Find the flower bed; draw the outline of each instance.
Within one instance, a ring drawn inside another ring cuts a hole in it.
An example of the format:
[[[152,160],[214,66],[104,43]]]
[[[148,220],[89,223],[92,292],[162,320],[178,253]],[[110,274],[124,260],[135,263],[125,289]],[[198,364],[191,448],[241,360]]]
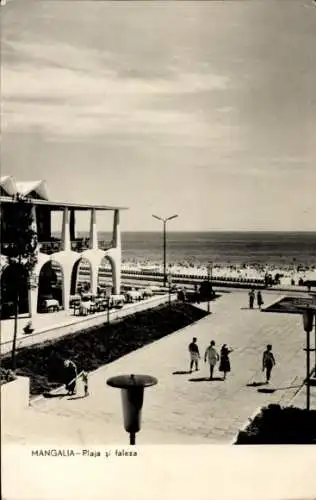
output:
[[[307,410],[294,407],[282,407],[279,405],[271,404],[260,411],[249,424],[246,429],[239,432],[235,444],[251,445],[266,444],[274,445],[279,444],[316,444],[316,410]]]
[[[138,312],[116,323],[99,325],[70,335],[66,337],[35,346],[22,349],[17,352],[17,374],[30,377],[30,387],[31,395],[36,395],[50,390],[63,383],[62,377],[63,373],[63,360],[69,358],[75,362],[79,370],[92,371],[125,355],[152,342],[172,333],[204,317],[207,313],[186,303],[175,302],[171,306],[163,305],[151,310]],[[2,366],[6,368],[10,367],[10,357],[3,359]]]

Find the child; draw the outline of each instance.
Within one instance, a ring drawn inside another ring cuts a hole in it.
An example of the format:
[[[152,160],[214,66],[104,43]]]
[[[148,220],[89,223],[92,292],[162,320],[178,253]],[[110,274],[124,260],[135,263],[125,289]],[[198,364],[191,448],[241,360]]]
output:
[[[81,377],[83,382],[84,388],[84,393],[85,397],[89,396],[88,383],[88,373],[84,371],[83,370]]]

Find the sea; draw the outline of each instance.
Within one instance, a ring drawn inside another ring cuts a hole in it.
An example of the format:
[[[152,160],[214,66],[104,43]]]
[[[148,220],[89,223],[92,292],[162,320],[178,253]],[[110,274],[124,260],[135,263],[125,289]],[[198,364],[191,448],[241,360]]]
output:
[[[199,266],[211,261],[216,265],[255,265],[286,266],[301,266],[308,268],[316,266],[316,232],[184,232],[175,232],[169,231],[166,236],[167,244],[167,260],[169,264],[179,264]],[[142,263],[146,264],[162,262],[163,248],[163,241],[162,232],[122,232],[122,257],[124,262]],[[111,233],[99,232],[99,240],[111,241]],[[79,237],[87,237],[88,233],[81,233]]]

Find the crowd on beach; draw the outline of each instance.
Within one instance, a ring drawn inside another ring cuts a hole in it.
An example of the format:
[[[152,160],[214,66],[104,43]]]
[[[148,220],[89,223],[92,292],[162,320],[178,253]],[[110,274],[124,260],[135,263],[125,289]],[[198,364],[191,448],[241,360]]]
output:
[[[297,285],[301,281],[312,279],[316,280],[316,264],[300,264],[296,265],[292,264],[277,265],[272,263],[268,264],[258,262],[249,264],[247,263],[235,264],[228,262],[218,263],[214,263],[210,266],[206,263],[201,263],[197,261],[192,261],[187,260],[176,262],[169,262],[167,272],[173,275],[181,274],[196,275],[204,277],[209,273],[214,277],[252,279],[264,279],[267,275],[279,278],[280,284],[293,285]],[[122,267],[123,270],[131,270],[146,271],[151,270],[154,272],[163,272],[163,267],[161,261],[139,260],[123,260]]]

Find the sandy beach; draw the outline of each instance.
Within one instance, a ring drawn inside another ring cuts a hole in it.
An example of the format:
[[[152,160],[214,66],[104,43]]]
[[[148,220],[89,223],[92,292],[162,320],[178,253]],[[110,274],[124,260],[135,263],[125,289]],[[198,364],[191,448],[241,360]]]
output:
[[[316,280],[316,267],[312,266],[308,268],[303,268],[290,266],[274,266],[228,265],[218,265],[210,266],[210,274],[214,277],[250,279],[264,279],[267,274],[272,275],[273,278],[278,274],[280,277],[280,284],[285,285],[291,285],[294,279],[294,284],[298,284],[300,280]],[[207,276],[208,271],[207,266],[203,265],[194,266],[186,263],[173,264],[168,266],[168,272],[172,275],[185,274],[189,276],[196,275],[203,277]],[[138,263],[126,261],[122,265],[122,270],[163,272],[163,267],[161,263],[157,262],[140,262]]]

